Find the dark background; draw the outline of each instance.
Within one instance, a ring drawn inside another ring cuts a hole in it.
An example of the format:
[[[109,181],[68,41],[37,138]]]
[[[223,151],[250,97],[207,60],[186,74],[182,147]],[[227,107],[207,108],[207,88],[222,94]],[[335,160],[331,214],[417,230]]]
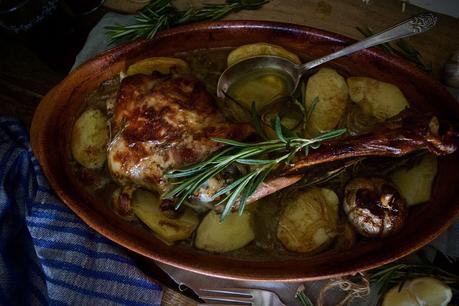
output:
[[[16,117],[23,121],[28,128],[32,119],[33,113],[41,98],[67,74],[72,66],[76,55],[83,46],[89,32],[107,11],[104,7],[100,7],[100,1],[62,0],[58,1],[54,9],[39,22],[30,25],[26,20],[34,20],[41,12],[40,8],[29,6],[27,2],[46,5],[46,1],[35,0],[27,1],[25,5],[19,5],[25,1],[17,0],[0,0],[0,115]],[[25,24],[31,27],[27,30],[16,32],[7,29],[1,24],[11,27]]]

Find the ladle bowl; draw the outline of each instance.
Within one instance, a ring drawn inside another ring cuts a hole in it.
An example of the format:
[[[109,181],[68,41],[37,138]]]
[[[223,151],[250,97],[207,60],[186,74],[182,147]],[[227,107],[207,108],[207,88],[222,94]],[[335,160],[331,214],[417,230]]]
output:
[[[357,42],[338,51],[306,63],[301,65],[298,65],[286,59],[279,57],[267,55],[263,55],[251,57],[236,63],[225,70],[220,77],[217,87],[217,97],[224,98],[226,93],[231,90],[231,87],[239,81],[245,78],[250,74],[262,75],[275,73],[286,81],[286,87],[291,95],[296,89],[302,76],[309,70],[322,64],[343,56],[349,55],[364,49],[398,39],[415,35],[428,31],[437,23],[437,17],[430,13],[424,13],[412,17],[388,29]]]

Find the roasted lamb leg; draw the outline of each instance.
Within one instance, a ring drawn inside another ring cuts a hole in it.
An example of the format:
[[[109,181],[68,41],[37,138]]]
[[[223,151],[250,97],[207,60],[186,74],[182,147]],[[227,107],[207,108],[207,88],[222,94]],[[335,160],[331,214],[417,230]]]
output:
[[[382,127],[372,133],[357,136],[335,139],[329,141],[323,142],[317,150],[311,151],[309,155],[305,156],[300,156],[286,171],[287,174],[299,173],[303,169],[315,165],[344,159],[367,156],[398,157],[420,150],[427,150],[436,155],[443,155],[450,154],[456,151],[459,141],[459,132],[449,123],[444,123],[440,126],[439,120],[434,116],[430,114],[422,114],[409,110],[405,110],[397,116],[385,122]]]

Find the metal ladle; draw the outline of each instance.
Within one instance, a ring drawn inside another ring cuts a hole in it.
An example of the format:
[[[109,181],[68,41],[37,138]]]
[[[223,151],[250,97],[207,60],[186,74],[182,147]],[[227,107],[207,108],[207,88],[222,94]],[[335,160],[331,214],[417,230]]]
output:
[[[303,74],[313,68],[327,62],[340,57],[345,56],[364,49],[394,40],[419,34],[429,30],[437,23],[437,17],[430,13],[424,13],[415,16],[382,32],[369,37],[344,48],[338,51],[323,57],[300,65],[295,64],[284,58],[273,56],[258,56],[252,57],[237,63],[227,68],[222,74],[219,79],[217,87],[217,96],[223,98],[233,84],[250,74],[254,74],[261,75],[265,73],[270,75],[274,72],[286,80],[291,95],[296,89]]]

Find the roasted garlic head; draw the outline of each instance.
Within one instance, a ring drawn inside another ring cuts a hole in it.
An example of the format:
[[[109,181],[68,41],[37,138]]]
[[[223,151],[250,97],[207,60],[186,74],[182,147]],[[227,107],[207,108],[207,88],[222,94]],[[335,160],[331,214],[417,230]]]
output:
[[[405,222],[407,215],[407,205],[405,200],[393,184],[383,178],[375,177],[368,178],[358,177],[348,182],[345,188],[343,207],[346,214],[350,222],[358,232],[367,237],[383,237],[394,233],[400,229]]]

